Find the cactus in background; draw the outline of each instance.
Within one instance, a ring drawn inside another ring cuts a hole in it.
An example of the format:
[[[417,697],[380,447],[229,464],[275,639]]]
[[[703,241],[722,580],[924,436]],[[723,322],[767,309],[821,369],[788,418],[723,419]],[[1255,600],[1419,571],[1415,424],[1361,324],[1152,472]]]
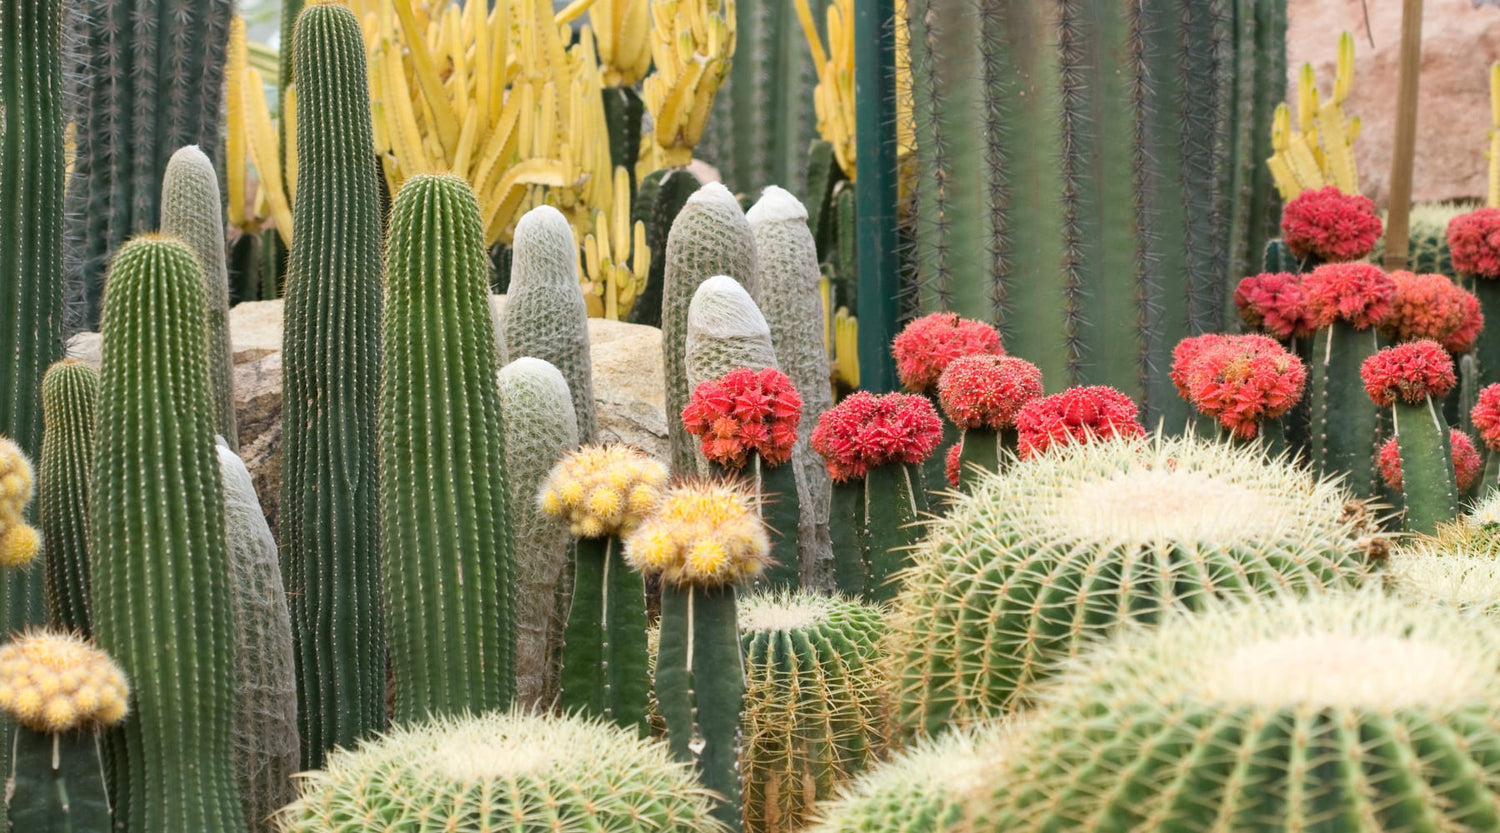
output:
[[[111,265],[102,329],[102,360],[90,508],[94,634],[101,648],[117,659],[136,689],[135,712],[108,735],[107,756],[116,818],[129,830],[245,831],[232,760],[231,729],[234,723],[234,624],[221,482],[214,449],[203,280],[196,256],[185,245],[167,238],[146,235],[124,245]]]
[[[289,265],[284,315],[284,470],[280,503],[284,585],[289,599],[295,639],[303,768],[317,768],[334,745],[348,747],[385,726],[385,641],[381,607],[378,510],[379,478],[375,414],[380,377],[381,243],[377,173],[374,166],[364,54],[359,25],[347,8],[319,3],[304,11],[297,59],[305,82],[299,92],[297,225],[301,230]]]
[[[1290,201],[1305,191],[1332,186],[1352,195],[1360,190],[1353,145],[1360,131],[1360,119],[1347,117],[1341,106],[1352,90],[1354,62],[1354,37],[1347,31],[1340,34],[1336,64],[1336,73],[1329,102],[1321,103],[1312,64],[1306,62],[1299,71],[1297,97],[1297,131],[1292,126],[1290,105],[1284,103],[1276,104],[1270,131],[1273,154],[1264,161],[1283,199]]]
[[[1269,461],[1259,449],[1189,438],[1091,443],[1057,447],[998,476],[986,477],[933,524],[916,550],[892,623],[897,732],[930,734],[1027,705],[1042,682],[1095,636],[1107,635],[1133,621],[1151,624],[1175,607],[1199,608],[1220,597],[1238,598],[1285,591],[1315,591],[1358,583],[1366,575],[1363,527],[1345,513],[1348,493],[1284,461]]]
[[[69,191],[68,237],[80,257],[69,287],[81,306],[83,328],[93,328],[99,321],[106,265],[124,240],[139,231],[157,228],[162,177],[171,153],[186,145],[198,145],[211,160],[219,155],[222,95],[229,30],[234,4],[229,0],[84,0],[79,11],[84,28],[76,73],[82,91],[77,109],[75,187]]]
[[[957,449],[957,462],[964,469],[996,472],[1002,470],[1008,456],[1014,456],[1018,449],[1016,417],[1026,404],[1042,395],[1041,371],[1033,364],[1011,356],[977,355],[961,357],[948,364],[938,381],[939,402],[950,421],[962,431]]]
[[[674,221],[690,197],[703,185],[693,173],[685,168],[669,168],[655,171],[641,180],[632,209],[632,220],[644,224],[647,244],[650,251],[649,272],[646,285],[631,308],[628,319],[632,323],[661,327],[662,323],[667,240]]]
[[[43,379],[42,396],[45,425],[38,486],[41,527],[45,556],[45,579],[50,625],[58,630],[78,632],[86,638],[91,635],[90,569],[88,542],[89,479],[93,460],[96,406],[99,383],[98,373],[91,366],[74,360],[64,360],[53,365]]]
[[[1482,315],[1490,322],[1500,322],[1500,245],[1496,236],[1500,229],[1500,208],[1485,207],[1454,217],[1449,223],[1446,235],[1453,267],[1464,287],[1471,290],[1480,302]],[[1475,346],[1474,355],[1482,380],[1487,383],[1500,381],[1500,326],[1492,325],[1480,333]]]
[[[597,719],[528,714],[517,710],[463,718],[441,718],[429,724],[401,727],[382,739],[331,755],[327,770],[308,774],[300,799],[281,813],[282,829],[289,833],[381,833],[393,829],[428,827],[455,829],[583,829],[643,833],[668,830],[684,833],[722,833],[723,828],[710,815],[711,796],[681,764],[672,761],[664,748]]]
[[[1447,240],[1447,229],[1449,222],[1456,217],[1474,211],[1480,206],[1476,203],[1456,202],[1417,203],[1412,206],[1409,217],[1409,241],[1407,269],[1416,274],[1442,274],[1451,278],[1457,278]],[[1384,238],[1382,237],[1370,254],[1370,261],[1382,264],[1384,256]]]
[[[1457,384],[1452,359],[1444,348],[1432,340],[1418,340],[1382,350],[1364,361],[1360,369],[1366,392],[1377,407],[1390,407],[1398,446],[1402,496],[1406,509],[1404,525],[1409,530],[1433,535],[1440,523],[1451,522],[1457,514],[1458,496],[1448,428],[1434,401],[1443,399]]]
[[[655,70],[642,84],[641,98],[653,124],[652,156],[668,167],[682,167],[688,164],[708,122],[714,97],[730,72],[737,41],[735,4],[732,0],[660,0],[651,4],[650,47]]]
[[[572,396],[579,442],[592,443],[598,431],[585,303],[579,291],[577,270],[578,248],[566,218],[559,210],[545,204],[525,213],[517,224],[512,252],[511,280],[501,318],[507,355],[514,359],[529,356],[547,361],[563,373]]]
[[[17,444],[0,435],[0,568],[11,574],[24,572],[39,552],[41,541],[39,532],[26,522],[26,511],[33,495],[34,474],[30,460]]]
[[[497,355],[488,298],[488,265],[477,202],[464,180],[444,175],[420,175],[408,180],[396,197],[391,214],[386,259],[379,430],[381,544],[391,661],[396,691],[395,721],[404,723],[435,715],[502,708],[514,697],[514,564],[509,535],[509,491],[504,462],[504,428],[496,383]]]
[[[1417,536],[1406,541],[1391,554],[1382,575],[1384,586],[1394,595],[1411,600],[1436,602],[1467,610],[1474,610],[1494,615],[1500,608],[1500,538],[1491,518],[1481,519],[1482,511],[1456,524],[1445,525],[1433,536]]]
[[[238,452],[239,444],[234,396],[232,347],[228,320],[229,296],[223,215],[217,179],[212,163],[199,147],[191,145],[176,150],[168,161],[161,188],[161,232],[186,242],[198,257],[203,270],[208,303],[209,365],[212,388],[216,432],[225,439],[232,451]]]
[[[235,682],[238,715],[234,725],[233,756],[246,825],[252,833],[273,833],[270,816],[296,796],[291,777],[299,768],[300,743],[298,730],[296,677],[291,625],[281,578],[276,544],[264,516],[246,465],[223,443],[217,447],[224,496],[227,546],[230,560],[230,580],[236,625]]]
[[[747,679],[743,719],[744,822],[747,830],[770,833],[801,829],[819,806],[883,752],[884,731],[877,673],[878,645],[886,630],[881,609],[854,601],[800,591],[750,595],[739,607],[738,618]]]
[[[1229,254],[1226,277],[1232,280],[1259,272],[1259,261],[1268,241],[1276,236],[1280,203],[1271,171],[1264,161],[1273,154],[1272,125],[1276,104],[1286,97],[1286,54],[1287,10],[1285,0],[1233,0],[1224,11],[1230,29],[1229,48],[1232,53],[1227,90],[1228,143],[1221,183],[1228,204]]]
[[[504,366],[498,376],[501,412],[508,429],[505,435],[505,457],[510,486],[512,550],[516,561],[516,652],[517,702],[544,709],[554,701],[558,692],[557,665],[565,616],[558,601],[567,597],[565,574],[571,550],[568,534],[548,518],[537,503],[536,488],[557,460],[579,444],[576,422],[567,383],[557,368],[538,358],[520,358]]]
[[[672,472],[682,474],[697,470],[692,440],[676,417],[686,405],[694,384],[688,378],[685,349],[689,308],[701,283],[712,277],[726,275],[746,285],[753,283],[757,270],[754,236],[737,201],[722,184],[708,183],[692,195],[672,222],[666,245],[661,327],[663,342],[666,407]]]

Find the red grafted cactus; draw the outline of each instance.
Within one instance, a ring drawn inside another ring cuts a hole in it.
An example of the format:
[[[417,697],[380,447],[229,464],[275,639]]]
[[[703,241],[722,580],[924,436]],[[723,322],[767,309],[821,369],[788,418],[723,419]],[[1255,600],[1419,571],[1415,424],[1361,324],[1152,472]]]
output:
[[[1500,278],[1500,208],[1483,208],[1454,218],[1450,221],[1447,230],[1447,237],[1453,265],[1457,271],[1488,279]]]
[[[1471,410],[1471,420],[1485,445],[1493,451],[1500,452],[1500,382],[1486,386],[1481,390],[1475,405]]]
[[[986,354],[1001,355],[1003,351],[999,334],[991,325],[977,320],[964,319],[954,313],[935,313],[911,321],[894,339],[892,347],[899,378],[907,389],[914,392],[928,392],[936,385],[942,373],[951,362],[960,357]]]
[[[1481,472],[1482,462],[1472,440],[1463,432],[1457,429],[1450,429],[1450,444],[1457,488],[1461,492],[1466,492],[1471,488]],[[1378,465],[1383,479],[1391,489],[1399,491],[1403,486],[1401,458],[1397,438],[1392,437],[1379,450]]]
[[[790,457],[800,423],[802,402],[787,375],[773,368],[757,370],[738,368],[719,378],[700,383],[681,414],[688,433],[701,437],[701,448],[708,460],[722,466],[736,468],[743,466],[751,452],[758,453],[765,462],[773,466],[786,462]]]
[[[877,395],[866,392],[855,392],[822,415],[811,437],[812,448],[823,456],[833,480],[840,483],[864,478],[871,468],[894,463],[919,463],[928,458],[941,440],[942,430],[941,420],[929,400],[921,396],[896,393]]]
[[[1361,366],[1361,375],[1366,391],[1375,404],[1382,407],[1391,405],[1398,400],[1410,404],[1419,404],[1429,396],[1440,398],[1452,390],[1457,381],[1451,356],[1437,343],[1430,340],[1420,340],[1384,349],[1367,359]]]
[[[961,470],[961,456],[962,448],[958,445],[954,445],[949,448],[945,458],[945,475],[950,486],[957,488],[960,482]]]
[[[1221,334],[1212,333],[1183,339],[1174,347],[1172,364],[1169,375],[1181,397],[1188,401],[1192,401],[1189,379],[1189,373],[1199,357],[1206,351],[1221,346],[1232,337]]]
[[[938,385],[939,400],[943,410],[954,424],[963,428],[987,428],[996,430],[1013,427],[1016,415],[1025,403],[1043,394],[1041,370],[1029,362],[1012,356],[980,355],[958,358],[948,365],[939,378]]]
[[[1310,255],[1327,262],[1352,261],[1371,253],[1382,231],[1382,223],[1371,200],[1359,194],[1345,194],[1334,185],[1306,191],[1284,206],[1281,224],[1283,238],[1293,255],[1300,259]]]
[[[1303,338],[1312,334],[1316,327],[1306,308],[1300,276],[1292,273],[1264,273],[1241,279],[1233,296],[1241,319],[1248,327],[1268,332],[1280,339]]]
[[[1028,459],[1058,445],[1093,442],[1100,439],[1145,437],[1145,432],[1138,420],[1137,405],[1123,392],[1108,386],[1075,387],[1054,395],[1033,400],[1025,405],[1017,416],[1018,452],[1021,459]]]
[[[1257,335],[1229,336],[1199,352],[1186,370],[1189,401],[1201,412],[1218,420],[1221,425],[1243,439],[1256,437],[1261,421],[1280,417],[1301,398],[1307,378],[1306,369],[1298,358],[1273,339]]]
[[[1396,285],[1391,311],[1379,324],[1381,334],[1388,339],[1401,342],[1425,339],[1436,341],[1452,353],[1463,353],[1471,349],[1484,321],[1479,300],[1441,274],[1415,274],[1404,270],[1389,273]]]
[[[1340,320],[1351,324],[1357,329],[1365,329],[1378,324],[1390,313],[1396,290],[1395,281],[1380,268],[1367,263],[1333,263],[1319,266],[1303,278],[1302,288],[1309,316],[1317,329],[1327,327]]]

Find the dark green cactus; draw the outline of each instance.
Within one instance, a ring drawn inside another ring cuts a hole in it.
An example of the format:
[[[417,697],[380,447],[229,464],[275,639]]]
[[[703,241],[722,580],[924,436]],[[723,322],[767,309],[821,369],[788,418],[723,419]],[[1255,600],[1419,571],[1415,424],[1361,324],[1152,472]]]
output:
[[[12,775],[13,793],[9,796],[8,819],[11,830],[17,833],[108,833],[112,828],[110,809],[102,772],[97,734],[93,729],[52,734],[17,726],[13,745],[15,760]]]
[[[509,535],[509,495],[504,460],[504,431],[496,382],[498,360],[488,297],[489,271],[477,202],[467,184],[457,177],[424,175],[410,178],[394,199],[387,247],[379,430],[381,537],[391,663],[396,692],[396,722],[506,707],[514,695],[514,568]]]
[[[1289,248],[1282,239],[1276,238],[1267,242],[1262,257],[1261,271],[1265,272],[1298,274],[1304,271],[1304,264],[1292,255]]]
[[[646,633],[647,617],[644,585],[641,575],[624,563],[621,541],[613,535],[600,538],[581,538],[577,541],[573,591],[564,640],[561,678],[562,708],[605,717],[622,727],[635,728],[644,737],[648,729],[649,678]]]
[[[1376,492],[1375,456],[1379,446],[1380,412],[1369,400],[1360,377],[1360,366],[1379,349],[1375,328],[1357,329],[1353,324],[1340,320],[1317,332],[1313,342],[1309,392],[1311,419],[1309,434],[1309,454],[1314,469],[1328,476],[1346,475],[1345,484],[1359,497],[1369,497]]]
[[[900,587],[893,579],[909,564],[908,548],[922,537],[919,522],[928,511],[928,496],[922,485],[921,464],[894,463],[871,468],[864,479],[834,484],[829,524],[833,533],[834,583],[840,593],[882,603],[894,598]]]
[[[76,184],[69,190],[68,238],[80,257],[69,287],[82,313],[81,327],[90,328],[98,324],[106,264],[120,244],[132,234],[157,227],[162,178],[169,156],[180,147],[197,144],[210,159],[219,157],[223,78],[229,27],[234,8],[233,0],[83,0],[79,10],[84,29],[76,71],[81,91],[76,112]]]
[[[1265,160],[1272,155],[1272,120],[1276,105],[1287,98],[1286,47],[1287,10],[1285,0],[1231,0],[1223,13],[1229,30],[1227,47],[1230,52],[1226,90],[1227,143],[1220,183],[1228,204],[1228,266],[1226,276],[1231,282],[1260,271],[1260,260],[1268,242],[1278,235],[1281,202]],[[1226,304],[1225,313],[1232,318],[1235,309]]]
[[[94,633],[100,647],[116,659],[135,688],[133,710],[120,727],[107,731],[108,772],[117,821],[130,831],[245,831],[232,763],[231,731],[235,718],[235,632],[220,476],[214,446],[213,414],[207,365],[206,302],[197,258],[183,243],[150,235],[125,244],[111,265],[102,329],[102,360],[90,512]]]
[[[667,168],[651,173],[640,183],[632,209],[632,221],[641,221],[645,225],[647,245],[651,252],[650,268],[646,286],[640,293],[629,314],[629,322],[657,327],[662,327],[663,293],[666,259],[666,246],[668,234],[677,215],[688,200],[703,184],[687,168]]]
[[[94,451],[95,413],[100,376],[90,365],[66,359],[50,368],[43,380],[42,399],[46,429],[43,438],[38,488],[49,622],[55,629],[78,632],[86,637],[91,636],[90,571],[88,540],[89,481]]]
[[[1407,530],[1431,535],[1436,533],[1439,525],[1452,522],[1458,511],[1458,498],[1448,426],[1429,395],[1424,403],[1413,405],[1398,401],[1392,407],[1392,419],[1402,463],[1402,496],[1405,507],[1404,525]]]
[[[299,685],[299,710],[304,768],[317,768],[334,745],[348,747],[385,726],[385,648],[380,589],[376,412],[380,366],[381,254],[377,176],[370,123],[363,39],[353,13],[336,5],[316,5],[305,12],[298,59],[307,82],[298,93],[298,198],[294,208],[299,240],[291,255],[284,312],[284,460],[280,522],[284,583],[291,605]]]

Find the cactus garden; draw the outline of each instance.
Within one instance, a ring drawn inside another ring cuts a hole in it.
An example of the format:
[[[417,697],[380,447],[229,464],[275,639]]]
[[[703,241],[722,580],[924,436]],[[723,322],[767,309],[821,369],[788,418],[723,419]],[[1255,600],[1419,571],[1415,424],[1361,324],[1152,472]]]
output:
[[[1418,0],[1309,36],[1317,0],[0,0],[0,770],[5,776],[0,833],[1115,833],[1500,831],[1500,67],[1477,34],[1465,72],[1475,187],[1428,201],[1417,102],[1430,77]],[[1462,12],[1500,28],[1500,3]]]

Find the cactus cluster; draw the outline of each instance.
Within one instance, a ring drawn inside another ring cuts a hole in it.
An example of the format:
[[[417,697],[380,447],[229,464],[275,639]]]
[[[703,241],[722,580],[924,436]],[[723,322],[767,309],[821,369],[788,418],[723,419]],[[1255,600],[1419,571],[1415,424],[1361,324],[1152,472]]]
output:
[[[54,734],[113,725],[125,717],[129,708],[129,686],[121,669],[107,654],[75,635],[37,630],[20,635],[0,648],[0,707],[22,726],[33,731]]]
[[[1438,524],[1451,521],[1457,513],[1458,488],[1454,466],[1454,453],[1445,421],[1434,401],[1446,396],[1457,383],[1452,358],[1438,343],[1428,340],[1418,340],[1382,350],[1366,360],[1360,368],[1366,392],[1377,407],[1390,408],[1395,435],[1405,475],[1400,478],[1402,495],[1406,506],[1405,522],[1408,529],[1429,533],[1435,532]]]

